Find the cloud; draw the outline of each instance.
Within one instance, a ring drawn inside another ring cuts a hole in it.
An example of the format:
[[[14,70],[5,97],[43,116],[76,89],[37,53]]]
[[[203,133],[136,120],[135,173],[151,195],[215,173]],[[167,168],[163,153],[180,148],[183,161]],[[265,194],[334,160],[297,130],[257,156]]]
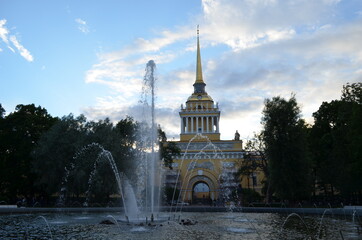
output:
[[[1,39],[5,44],[9,44],[8,36],[9,32],[5,25],[7,21],[6,19],[1,19],[0,22],[0,37]]]
[[[291,38],[299,31],[311,29],[322,22],[329,20],[332,17],[333,11],[339,1],[307,1],[303,0],[289,1],[267,0],[244,1],[236,0],[202,0],[203,16],[203,21],[202,32],[205,38],[214,43],[223,43],[229,46],[234,50],[241,50],[246,48],[255,47],[268,42]]]
[[[337,82],[342,83],[348,81],[357,77],[356,72],[362,62],[362,48],[359,43],[362,41],[362,21],[357,21],[353,23],[331,28],[327,31],[313,33],[307,36],[301,36],[297,37],[277,43],[268,43],[253,49],[246,50],[242,52],[231,52],[224,55],[213,67],[207,74],[211,79],[220,78],[214,84],[220,88],[232,90],[236,87],[249,91],[252,89],[265,92],[273,90],[272,93],[278,92],[293,91],[298,92],[302,91],[310,85],[317,87]]]
[[[92,66],[86,77],[86,82],[97,82],[105,76],[110,80],[118,79],[120,75],[127,77],[137,75],[138,77],[140,72],[136,73],[134,70],[144,68],[145,64],[151,59],[155,60],[157,64],[161,64],[171,62],[179,54],[176,52],[169,52],[163,49],[177,42],[190,38],[194,33],[188,28],[180,28],[177,32],[161,31],[160,36],[153,39],[147,40],[142,38],[138,38],[131,44],[118,51],[98,54],[99,63]],[[121,70],[117,70],[119,66]]]
[[[19,52],[27,61],[31,62],[35,59],[33,57],[28,50],[21,45],[15,36],[11,35],[13,36],[10,36],[10,40]]]
[[[83,20],[79,18],[77,18],[76,20],[75,18],[75,22],[77,23],[78,28],[81,32],[85,34],[89,33],[89,28],[86,22],[86,21]]]
[[[237,128],[244,139],[261,129],[260,121],[265,98],[280,96],[287,98],[294,92],[302,109],[303,117],[310,121],[313,112],[317,111],[322,102],[340,98],[341,86],[347,82],[362,81],[362,20],[354,5],[340,6],[343,2],[332,0],[311,1],[305,0],[286,1],[270,0],[241,1],[237,0],[202,0],[202,14],[193,18],[201,24],[200,32],[201,50],[206,90],[219,105],[221,112],[220,128],[224,139],[231,139]],[[105,116],[109,114],[116,117],[139,114],[139,110],[136,106],[140,91],[146,62],[150,59],[154,59],[160,70],[168,64],[174,65],[190,51],[195,52],[195,25],[192,21],[189,26],[176,27],[172,30],[160,31],[156,37],[149,39],[139,38],[119,51],[99,54],[99,61],[86,73],[86,82],[90,83],[107,84],[112,90],[112,96],[98,99],[99,106],[89,112],[96,116]],[[188,63],[175,67],[168,71],[162,70],[157,77],[157,104],[159,119],[165,127],[166,132],[176,138],[179,133],[179,107],[186,102],[187,98],[193,91],[192,85],[195,78],[195,58],[191,58]]]
[[[147,40],[140,38],[137,39],[131,44],[118,51],[103,53],[98,53],[99,62],[95,64],[86,72],[85,81],[87,83],[99,84],[108,86],[111,90],[110,96],[97,98],[98,105],[96,109],[106,108],[109,112],[115,112],[122,113],[133,110],[132,106],[136,105],[140,99],[142,87],[142,83],[145,72],[145,65],[151,59],[155,61],[157,65],[166,64],[173,61],[183,50],[182,48],[179,52],[166,50],[169,46],[176,42],[185,40],[191,35],[191,31],[185,28],[177,32],[173,33],[169,31],[162,31],[159,36],[153,39]],[[163,90],[163,88],[157,88],[161,93],[157,95],[160,99],[161,108],[174,108],[177,106],[168,104],[171,101],[164,101],[169,97],[173,97]],[[156,71],[157,82],[158,86],[161,86],[170,80],[161,75],[158,76]],[[104,116],[102,111],[95,111],[92,117],[100,116]],[[173,76],[172,84],[176,82]],[[135,112],[129,112],[128,116],[132,114]],[[119,106],[118,111],[115,106]],[[177,103],[178,107],[181,103]],[[168,86],[175,86],[171,84]]]
[[[255,26],[252,32],[244,31],[244,41],[237,46],[229,43],[240,40],[238,33],[232,33],[226,22],[232,25],[239,23],[241,16],[233,21],[227,21],[223,18],[217,24],[225,24],[225,28],[218,28],[216,38],[218,44],[225,44],[231,47],[232,51],[224,52],[219,58],[210,59],[205,66],[205,75],[216,94],[213,98],[225,103],[231,95],[235,98],[236,93],[243,95],[248,95],[252,94],[266,98],[279,95],[288,98],[291,92],[295,92],[302,106],[304,117],[309,118],[313,112],[317,110],[322,101],[328,101],[339,98],[342,85],[348,82],[362,81],[360,69],[362,62],[362,22],[360,17],[356,16],[348,21],[335,22],[329,15],[334,15],[335,5],[339,1],[326,1],[317,3],[324,8],[311,11],[313,21],[307,16],[305,21],[300,17],[296,18],[286,12],[283,20],[290,25],[286,25],[278,20],[281,16],[274,16],[274,23],[267,24],[269,29],[276,29],[285,27],[291,29],[291,33],[272,39],[261,41],[253,37],[256,32],[268,32],[264,24],[255,24],[254,22],[262,21],[249,16],[242,19],[245,29],[252,29],[251,26]],[[242,102],[236,100],[227,104],[229,104],[245,108]],[[257,17],[263,13],[263,9],[255,9]],[[237,14],[242,15],[244,10],[237,7]],[[227,37],[227,42],[217,37],[221,35]],[[217,20],[210,19],[211,29],[214,29],[213,23]],[[225,8],[225,4],[218,10],[218,4],[215,11],[221,11]],[[205,16],[210,18],[210,13],[206,12]],[[279,4],[271,2],[266,1],[266,4]],[[222,94],[216,89],[223,89]],[[301,5],[301,12],[305,11]],[[245,11],[253,9],[249,7]],[[321,14],[319,19],[317,13]],[[212,41],[209,37],[207,41]]]
[[[10,32],[9,31],[5,25],[7,22],[7,20],[6,19],[2,19],[1,21],[0,19],[0,39],[6,44],[7,48],[11,50],[14,54],[16,52],[12,46],[10,45],[12,45],[17,49],[21,56],[25,58],[27,61],[31,62],[35,59],[34,58],[31,54],[18,40],[15,35],[9,35]],[[2,50],[0,51],[1,53],[2,51]]]

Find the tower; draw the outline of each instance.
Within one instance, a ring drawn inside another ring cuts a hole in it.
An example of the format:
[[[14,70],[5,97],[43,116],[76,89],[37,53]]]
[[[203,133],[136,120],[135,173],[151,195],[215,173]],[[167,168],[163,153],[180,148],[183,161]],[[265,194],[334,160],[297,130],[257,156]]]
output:
[[[167,171],[165,183],[167,187],[178,188],[180,192],[180,196],[179,200],[188,202],[192,204],[209,204],[212,202],[223,202],[241,185],[244,187],[248,186],[250,175],[243,179],[245,180],[235,178],[234,175],[244,159],[244,151],[242,148],[242,141],[238,132],[236,132],[235,138],[231,140],[220,140],[220,131],[219,127],[220,115],[220,111],[218,106],[205,90],[206,84],[203,78],[200,49],[199,30],[197,30],[196,78],[193,84],[194,89],[193,93],[189,96],[186,102],[186,106],[181,105],[179,114],[181,123],[180,140],[175,142],[181,151],[181,156],[174,156],[172,167],[174,168]],[[252,188],[261,191],[260,184]],[[258,183],[263,179],[258,177]]]
[[[181,119],[181,126],[180,141],[189,141],[195,134],[199,133],[208,137],[211,141],[220,140],[219,124],[220,116],[220,112],[217,104],[214,103],[213,99],[209,96],[205,90],[206,85],[203,79],[201,59],[199,39],[199,30],[197,30],[197,48],[196,71],[196,77],[195,81],[193,85],[194,91],[188,99],[187,99],[185,108],[182,104],[179,114]]]

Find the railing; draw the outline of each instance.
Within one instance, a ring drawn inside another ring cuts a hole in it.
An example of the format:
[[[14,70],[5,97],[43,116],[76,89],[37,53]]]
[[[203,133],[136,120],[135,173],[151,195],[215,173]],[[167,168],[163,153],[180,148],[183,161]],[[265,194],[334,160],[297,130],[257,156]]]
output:
[[[215,108],[201,109],[193,109],[187,108],[189,109],[181,109],[181,112],[188,113],[200,112],[204,113],[208,113],[219,112],[219,108]]]

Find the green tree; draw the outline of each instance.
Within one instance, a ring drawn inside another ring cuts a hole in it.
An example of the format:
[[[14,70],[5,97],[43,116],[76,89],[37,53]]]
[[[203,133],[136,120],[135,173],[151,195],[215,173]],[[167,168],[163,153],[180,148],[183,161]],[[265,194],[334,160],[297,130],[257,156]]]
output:
[[[61,119],[46,133],[42,137],[34,154],[36,160],[33,166],[34,171],[40,176],[36,183],[38,187],[42,189],[49,195],[59,192],[62,187],[66,187],[66,193],[68,197],[78,198],[89,190],[89,194],[93,201],[102,202],[108,201],[111,194],[118,193],[114,174],[112,169],[106,156],[101,154],[103,150],[110,152],[118,170],[121,172],[127,171],[132,172],[135,164],[133,164],[134,157],[136,150],[132,147],[135,145],[137,124],[133,119],[128,117],[120,121],[114,126],[109,119],[95,121],[89,121],[82,115],[76,118],[71,114]],[[93,171],[92,182],[88,182]],[[104,156],[97,160],[98,156]]]
[[[5,109],[3,108],[1,104],[0,105],[0,119],[4,118],[5,113]]]
[[[0,139],[0,195],[5,196],[10,200],[14,201],[17,196],[25,196],[34,194],[37,190],[33,185],[36,175],[31,171],[31,167],[33,159],[31,153],[43,133],[47,131],[52,126],[56,119],[50,116],[46,109],[31,104],[29,105],[17,105],[15,111],[11,113],[3,119],[2,119]]]
[[[131,180],[133,178],[136,165],[134,163],[136,153],[133,147],[137,138],[137,124],[131,117],[127,117],[119,121],[115,126],[107,119],[96,122],[91,122],[87,125],[90,132],[88,141],[91,143],[99,143],[104,149],[110,153],[110,155],[101,155],[102,157],[96,166],[97,170],[95,173],[91,189],[95,201],[102,202],[109,202],[111,194],[119,193],[119,189],[117,188],[116,179],[108,157],[113,158],[118,171],[127,174]],[[95,158],[104,151],[102,150],[90,157],[91,162],[87,163],[88,167],[92,166],[89,173],[94,170],[94,164]]]
[[[307,142],[306,134],[307,132],[305,123],[300,117],[300,110],[294,95],[288,101],[280,97],[275,97],[265,100],[265,106],[263,110],[262,125],[263,123],[263,140],[265,144],[265,154],[269,160],[270,182],[277,196],[283,199],[288,199],[293,201],[306,198],[310,192],[310,183],[309,164]]]
[[[119,158],[122,163],[120,167],[120,171],[127,172],[125,171],[131,172],[135,171],[134,160],[137,154],[137,148],[135,147],[139,138],[142,133],[140,130],[140,124],[131,117],[127,116],[127,117],[119,121],[116,125],[116,130],[120,137],[119,148],[120,154]]]
[[[257,171],[263,171],[265,179],[263,183],[264,185],[263,189],[266,197],[266,203],[269,203],[271,199],[273,193],[269,179],[269,162],[266,156],[265,151],[265,145],[262,133],[254,134],[254,138],[246,142],[245,147],[244,161],[242,161],[241,165],[237,173],[238,176],[249,176]]]
[[[343,86],[341,100],[347,102],[359,104],[362,104],[362,82],[358,82],[356,83],[347,83],[347,84]]]
[[[164,166],[170,168],[168,169],[172,169],[173,157],[180,156],[181,152],[181,149],[177,146],[175,142],[167,142],[167,140],[166,133],[162,130],[160,126],[159,125],[158,132],[158,137],[161,160],[163,161]]]
[[[75,117],[70,115],[58,120],[49,131],[44,134],[39,142],[34,152],[35,161],[33,165],[33,170],[39,177],[36,182],[38,188],[40,188],[48,195],[59,193],[62,187],[64,190],[61,195],[65,194],[70,200],[76,200],[86,193],[90,201],[103,202],[107,202],[110,200],[109,196],[118,193],[115,177],[108,158],[111,155],[116,165],[117,170],[126,174],[131,181],[138,176],[134,174],[137,166],[134,160],[142,154],[139,148],[142,141],[142,137],[148,137],[143,135],[145,126],[136,122],[130,117],[121,120],[115,125],[108,119],[96,121],[87,121],[84,116]],[[165,151],[161,155],[171,161],[170,154],[174,153],[175,150],[168,147],[162,147],[160,151]],[[161,134],[160,139],[166,141],[166,134],[160,129]]]
[[[362,104],[361,100],[362,92],[362,83],[355,83],[351,84],[347,83],[342,90],[341,100],[334,100],[328,103],[323,102],[318,111],[313,114],[315,124],[312,129],[310,139],[313,156],[313,166],[316,184],[321,187],[327,195],[334,195],[336,189],[344,195],[348,195],[360,192],[362,184],[362,128],[361,124],[362,120]]]
[[[76,152],[80,150],[86,143],[85,139],[87,134],[86,123],[86,118],[82,115],[76,118],[71,114],[61,118],[45,133],[42,136],[38,143],[36,148],[33,153],[34,161],[32,168],[38,177],[35,183],[37,187],[41,189],[46,195],[51,195],[60,191],[61,185],[66,172],[70,170],[70,166],[73,161]],[[74,187],[74,193],[78,195],[84,191],[86,183],[80,184]],[[82,170],[78,172],[78,178],[85,177],[86,173],[83,168]]]

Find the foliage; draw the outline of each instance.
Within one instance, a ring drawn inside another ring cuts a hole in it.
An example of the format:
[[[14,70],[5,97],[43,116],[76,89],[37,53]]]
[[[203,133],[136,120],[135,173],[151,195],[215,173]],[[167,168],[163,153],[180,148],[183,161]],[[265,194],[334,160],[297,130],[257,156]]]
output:
[[[347,85],[343,86],[341,100],[334,100],[328,103],[324,101],[318,110],[313,115],[315,122],[314,126],[312,127],[310,140],[313,154],[313,168],[316,182],[328,195],[329,191],[333,196],[335,188],[344,195],[348,195],[354,192],[361,191],[362,181],[362,128],[361,124],[362,120],[362,104],[361,100],[362,92],[362,83],[355,83],[351,84],[347,83]]]
[[[49,129],[56,119],[50,116],[44,108],[32,104],[28,105],[17,105],[15,111],[6,116],[0,123],[0,194],[14,200],[18,196],[25,196],[33,194],[37,189],[34,188],[33,183],[36,176],[31,171],[31,164],[32,160],[31,153],[34,147],[43,133]]]
[[[110,195],[118,193],[114,174],[106,156],[102,154],[106,151],[110,152],[116,165],[117,171],[129,173],[127,178],[132,179],[137,177],[137,174],[133,174],[136,170],[136,165],[134,160],[142,154],[140,151],[144,140],[144,132],[148,130],[146,125],[137,123],[130,117],[121,120],[115,125],[108,119],[97,121],[89,121],[82,115],[76,118],[71,114],[61,119],[47,132],[42,137],[37,147],[34,152],[35,159],[33,165],[34,172],[39,176],[35,184],[40,188],[48,195],[58,193],[62,187],[66,187],[66,196],[76,198],[83,196],[87,192],[87,197],[91,197],[93,202],[104,202],[109,201]],[[170,156],[177,150],[167,147],[160,147],[161,154],[167,161],[171,161]],[[159,128],[159,140],[163,141],[167,140],[164,132]]]
[[[242,200],[243,204],[247,204],[256,202],[260,202],[262,200],[262,196],[259,193],[252,189],[242,189]]]
[[[3,108],[1,104],[0,105],[0,119],[4,118],[5,113],[5,109]]]
[[[161,159],[163,160],[164,166],[170,168],[168,169],[172,169],[173,157],[175,157],[180,156],[181,152],[180,148],[177,146],[175,142],[167,142],[167,138],[165,133],[159,126],[158,131],[158,137],[160,152]]]
[[[268,179],[269,179],[269,165],[268,160],[265,154],[265,145],[262,133],[254,134],[254,138],[246,142],[245,148],[244,161],[242,161],[241,165],[237,173],[238,176],[249,176],[255,172],[259,170],[263,172],[265,177],[264,184],[263,188],[266,189],[266,202],[268,202],[271,198],[272,193]]]
[[[306,198],[310,191],[309,164],[306,133],[307,129],[305,123],[300,117],[300,110],[293,94],[290,99],[286,100],[280,97],[275,97],[271,99],[266,99],[262,117],[263,131],[263,140],[265,144],[265,154],[269,160],[270,182],[275,192],[280,198],[292,200]]]
[[[134,151],[132,147],[136,141],[135,132],[137,124],[129,117],[120,121],[114,126],[109,119],[101,120],[97,122],[89,121],[82,115],[76,118],[71,114],[64,117],[60,120],[46,133],[42,137],[40,143],[34,152],[35,160],[33,165],[33,169],[39,177],[35,183],[49,195],[54,194],[60,190],[62,186],[66,186],[68,196],[73,196],[78,197],[90,190],[89,194],[95,198],[95,201],[107,201],[110,195],[118,192],[113,171],[105,157],[98,158],[101,154],[103,150],[109,151],[113,157],[117,168],[121,172],[128,170],[132,170],[131,166],[134,158]],[[95,171],[91,182],[89,183],[91,172]]]
[[[358,82],[356,83],[347,83],[347,84],[343,86],[341,100],[347,102],[351,103],[362,104],[362,82]]]
[[[32,168],[38,177],[35,183],[42,191],[50,195],[60,190],[61,182],[67,166],[68,168],[76,151],[77,151],[84,145],[86,132],[86,118],[82,115],[76,118],[71,114],[60,119],[50,128],[48,132],[44,133],[36,147],[33,154],[34,160]],[[82,176],[84,173],[80,171],[79,176]]]

